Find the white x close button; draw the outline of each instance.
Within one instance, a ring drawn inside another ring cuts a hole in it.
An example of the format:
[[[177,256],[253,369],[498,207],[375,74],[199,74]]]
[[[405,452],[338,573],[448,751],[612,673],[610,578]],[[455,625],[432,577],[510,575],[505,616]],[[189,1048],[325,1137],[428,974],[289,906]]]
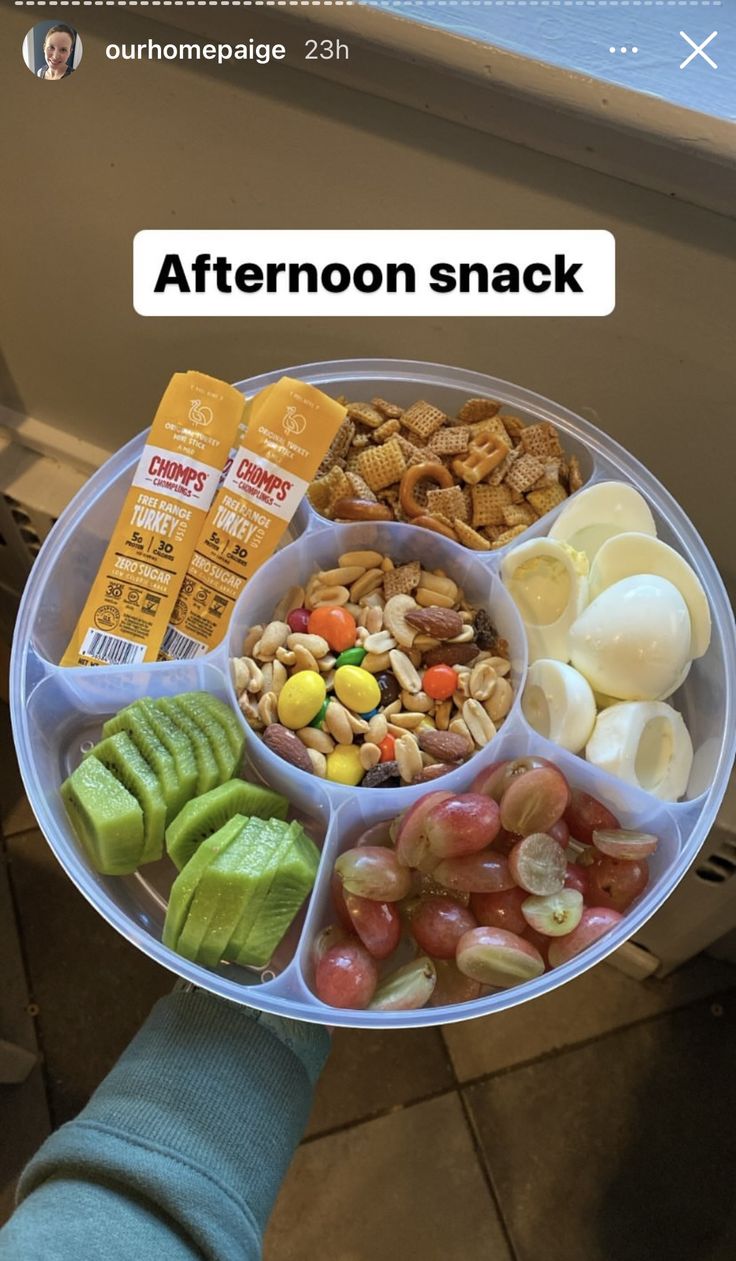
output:
[[[698,44],[685,32],[681,30],[680,35],[690,46],[693,50],[680,65],[678,69],[683,70],[698,57],[702,57],[715,71],[718,67],[717,64],[704,50],[718,35],[718,31],[713,31],[702,43]]]

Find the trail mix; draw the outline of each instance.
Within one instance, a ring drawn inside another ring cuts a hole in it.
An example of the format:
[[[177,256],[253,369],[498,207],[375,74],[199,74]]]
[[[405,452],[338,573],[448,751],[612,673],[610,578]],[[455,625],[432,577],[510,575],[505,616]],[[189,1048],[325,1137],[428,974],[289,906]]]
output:
[[[469,399],[454,418],[422,399],[405,408],[376,397],[369,402],[346,403],[347,413],[307,493],[314,510],[334,521],[398,520],[422,526],[480,552],[503,547],[583,485],[578,459],[565,454],[555,427],[547,421],[527,426],[518,416],[501,414],[502,403],[489,399]]]
[[[293,587],[275,609],[272,622],[251,627],[245,637],[242,657],[232,660],[233,677],[241,709],[252,729],[261,733],[266,746],[296,768],[341,784],[393,787],[430,781],[458,767],[492,739],[514,702],[507,643],[500,638],[486,610],[471,607],[459,586],[442,570],[425,571],[417,561],[397,565],[378,551],[360,550],[341,554],[334,569],[315,572],[304,587]]]

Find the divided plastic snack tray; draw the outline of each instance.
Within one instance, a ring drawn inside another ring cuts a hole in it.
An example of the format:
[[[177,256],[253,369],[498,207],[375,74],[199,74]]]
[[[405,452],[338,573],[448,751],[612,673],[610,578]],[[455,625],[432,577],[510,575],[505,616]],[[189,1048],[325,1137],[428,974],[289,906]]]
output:
[[[466,1019],[502,1010],[562,985],[603,958],[638,930],[680,881],[704,841],[725,791],[736,748],[734,705],[736,638],[728,599],[712,558],[684,513],[651,474],[608,437],[577,416],[539,396],[491,377],[430,364],[398,361],[358,360],[298,366],[287,372],[334,395],[366,400],[378,395],[406,405],[422,397],[453,414],[468,397],[494,397],[528,422],[548,420],[558,428],[567,451],[578,456],[586,485],[613,478],[631,482],[650,502],[660,538],[677,549],[697,571],[710,600],[713,623],[712,643],[671,701],[686,718],[696,756],[686,800],[665,804],[614,779],[534,733],[519,708],[528,655],[522,623],[497,574],[506,550],[477,553],[420,528],[393,523],[336,525],[320,517],[304,501],[292,526],[294,541],[268,561],[245,590],[234,613],[227,642],[195,661],[119,666],[61,668],[57,665],[90,587],[144,442],[145,433],[130,441],[91,478],[54,527],[33,568],[18,616],[11,667],[12,720],[20,767],[30,803],[55,854],[77,886],[110,924],[159,963],[204,989],[266,1011],[310,1021],[355,1027],[416,1027]],[[190,689],[208,689],[237,708],[228,659],[240,655],[245,629],[266,620],[289,585],[303,582],[317,567],[334,565],[340,552],[374,545],[397,561],[416,559],[451,572],[472,603],[485,606],[510,646],[516,701],[496,737],[464,765],[441,779],[442,788],[464,792],[485,764],[534,752],[557,763],[572,783],[608,803],[624,825],[656,833],[662,840],[650,863],[650,885],[613,930],[570,962],[524,984],[464,1004],[390,1013],[334,1009],[321,1003],[314,994],[310,947],[319,930],[334,919],[328,886],[334,861],[366,825],[394,816],[433,787],[349,788],[296,771],[268,750],[248,726],[244,775],[261,780],[288,796],[323,853],[314,890],[268,967],[259,971],[224,965],[211,972],[173,953],[161,943],[167,893],[176,871],[166,857],[128,877],[103,877],[91,869],[68,824],[58,789],[111,715],[141,695],[164,696]],[[248,397],[281,376],[281,371],[238,383]],[[530,528],[521,539],[547,534],[559,508]]]

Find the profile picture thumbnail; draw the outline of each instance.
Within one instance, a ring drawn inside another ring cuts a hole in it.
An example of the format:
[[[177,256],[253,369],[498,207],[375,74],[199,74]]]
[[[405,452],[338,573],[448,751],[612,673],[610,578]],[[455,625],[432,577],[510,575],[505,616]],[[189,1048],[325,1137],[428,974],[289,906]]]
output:
[[[64,23],[47,20],[38,23],[29,30],[24,38],[22,51],[24,61],[27,67],[36,77],[45,81],[59,81],[67,78],[78,68],[82,58],[82,40],[76,29]]]

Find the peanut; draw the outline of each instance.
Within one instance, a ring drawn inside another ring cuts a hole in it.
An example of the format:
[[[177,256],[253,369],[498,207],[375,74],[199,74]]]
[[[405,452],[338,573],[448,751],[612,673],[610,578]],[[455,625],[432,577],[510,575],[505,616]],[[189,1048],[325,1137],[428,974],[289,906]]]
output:
[[[307,607],[313,609],[326,606],[342,606],[348,603],[351,595],[346,586],[338,585],[326,586],[318,585],[310,594]]]
[[[396,640],[388,630],[383,629],[375,633],[368,635],[364,641],[363,645],[367,652],[379,654],[389,652],[396,647]]]
[[[326,758],[322,752],[310,747],[306,749],[312,764],[313,772],[320,778],[326,778],[327,767]]]
[[[318,576],[320,584],[328,587],[333,586],[342,586],[349,587],[361,577],[365,571],[365,566],[341,566],[331,570],[319,572]]]
[[[293,651],[295,659],[292,674],[294,674],[305,671],[319,672],[318,664],[314,656],[307,648],[300,644],[294,647]]]
[[[338,701],[332,700],[327,708],[324,721],[324,725],[329,733],[335,740],[339,744],[347,745],[353,743],[353,732],[347,709]]]
[[[448,608],[453,608],[454,604],[454,600],[449,596],[441,592],[432,590],[424,586],[420,586],[415,594],[415,599],[417,604],[423,607],[429,607],[434,606]]]
[[[401,777],[404,782],[409,783],[417,774],[421,773],[423,766],[421,754],[417,743],[413,736],[407,733],[396,740],[395,749],[395,755]]]
[[[383,714],[377,714],[368,722],[368,727],[367,738],[369,742],[379,745],[385,737],[387,733],[387,720]]]
[[[444,731],[448,729],[453,708],[453,704],[451,700],[447,700],[437,704],[434,715],[434,719],[437,729]]]
[[[489,663],[494,669],[497,675],[504,677],[509,674],[511,667],[510,661],[502,657],[490,657]]]
[[[335,744],[328,732],[317,728],[307,727],[298,730],[297,734],[307,748],[316,750],[326,756],[333,751]]]
[[[376,591],[382,585],[383,577],[381,570],[378,568],[372,568],[367,570],[355,581],[351,585],[349,594],[351,601],[359,605],[364,597]]]
[[[291,650],[295,650],[299,646],[307,649],[316,660],[319,660],[328,654],[329,650],[329,644],[322,636],[308,633],[293,633],[288,636],[286,643],[286,647]]]
[[[389,652],[389,659],[394,675],[402,690],[415,694],[421,690],[421,679],[409,657],[398,649],[394,649]]]
[[[390,716],[390,722],[393,726],[408,730],[414,730],[424,718],[424,714],[420,712],[414,712],[400,711]]]
[[[390,663],[389,652],[379,654],[367,653],[360,664],[362,668],[374,674],[382,672],[389,669]]]
[[[489,700],[498,682],[498,678],[494,669],[486,660],[473,666],[470,674],[469,687],[469,696],[483,703]]]
[[[401,696],[402,703],[406,711],[427,714],[433,710],[435,703],[424,691],[421,690],[414,695],[408,691],[402,691]]]
[[[294,652],[284,647],[279,647],[275,653],[276,660],[286,667],[290,668],[295,664],[296,658]]]
[[[462,716],[475,745],[479,748],[484,747],[497,732],[494,724],[478,700],[468,699],[463,706]]]
[[[364,770],[369,770],[380,762],[381,756],[381,751],[378,746],[370,742],[366,742],[361,746],[360,753],[360,763]]]
[[[506,678],[497,678],[495,685],[489,699],[485,703],[484,708],[492,722],[499,723],[509,713],[513,700],[513,689]]]
[[[305,592],[303,586],[294,586],[288,590],[276,606],[273,616],[275,620],[285,621],[288,613],[293,609],[303,607],[304,596]]]
[[[291,634],[291,629],[286,622],[275,620],[267,625],[261,637],[254,648],[254,656],[263,661],[272,660],[279,649],[285,646],[288,638]]]
[[[265,628],[262,624],[257,624],[249,629],[245,637],[243,645],[243,656],[252,656],[256,645],[261,638]]]
[[[379,567],[383,558],[380,552],[368,550],[361,550],[353,552],[345,553],[338,557],[338,562],[340,566],[360,566],[364,569],[369,569]]]

